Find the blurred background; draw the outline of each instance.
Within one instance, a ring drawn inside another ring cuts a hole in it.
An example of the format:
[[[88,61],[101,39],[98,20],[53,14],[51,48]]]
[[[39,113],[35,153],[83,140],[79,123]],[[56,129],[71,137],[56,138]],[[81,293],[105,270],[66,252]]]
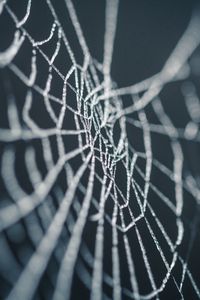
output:
[[[190,0],[161,1],[155,0],[125,0],[119,2],[117,25],[111,71],[112,80],[118,88],[128,86],[141,81],[159,72],[186,29],[193,13],[199,9],[198,1]],[[38,208],[31,214],[1,233],[0,244],[2,250],[0,256],[0,298],[4,299],[12,289],[22,271],[37,248],[39,242],[46,231],[59,205],[59,198],[53,189],[46,201],[47,208]],[[176,249],[179,257],[165,288],[158,296],[150,299],[198,299],[199,295],[187,274],[184,279],[182,292],[180,286],[185,261],[198,287],[200,287],[199,256],[199,206],[193,194],[185,188],[183,193],[184,197],[184,208],[181,217],[185,228],[183,241]],[[82,1],[74,0],[73,3],[86,41],[92,57],[98,62],[103,63],[105,23],[105,1],[90,0]],[[200,58],[198,48],[189,60],[190,73],[187,79],[166,85],[160,95],[161,102],[175,127],[185,129],[190,121],[182,91],[185,84],[193,83],[197,97],[200,92]],[[97,223],[88,218],[83,237],[83,241],[73,277],[71,299],[89,299],[92,274]],[[24,124],[22,112],[28,87],[16,75],[12,68],[8,66],[0,69],[0,128],[9,128],[8,111],[9,99],[13,98],[19,114],[20,123]],[[66,221],[60,238],[39,283],[33,299],[51,299],[52,297],[60,264],[71,234],[70,226],[79,216],[73,207],[71,219]],[[37,163],[43,178],[46,173],[43,150],[38,140],[6,142],[1,140],[0,144],[1,158],[8,149],[15,149],[15,163],[14,170],[22,188],[29,195],[33,190],[26,170],[25,151],[29,145],[35,149]],[[23,27],[35,41],[48,38],[54,19],[46,1],[32,1],[30,17]],[[26,11],[27,1],[8,0],[0,17],[0,52],[4,51],[11,44],[16,27],[11,11],[21,20]],[[51,0],[52,5],[60,21],[78,64],[82,65],[84,57],[64,1]],[[113,299],[112,278],[112,235],[111,224],[105,219],[103,269],[104,273],[103,288],[103,299]],[[195,179],[198,192],[200,171],[199,142],[183,139],[179,140],[183,149],[184,160],[183,177],[190,175]],[[153,206],[156,215],[173,241],[177,239],[177,218],[168,211],[155,190],[150,190],[147,201]],[[132,228],[127,235],[135,264],[137,277],[142,295],[148,294],[151,289],[135,230]],[[156,283],[159,286],[167,270],[158,256],[152,238],[147,230],[145,222],[138,222],[138,227],[148,253]],[[157,160],[173,171],[172,141],[168,136],[152,133],[152,141],[153,159]],[[173,203],[175,202],[174,183],[165,173],[154,165],[150,180],[155,187]],[[121,273],[122,299],[134,299],[131,288],[124,245],[124,235],[119,231],[119,249]],[[33,91],[33,103],[31,115],[39,127],[49,129],[52,125],[49,116],[41,102],[42,96]],[[32,44],[26,39],[13,62],[27,77],[31,70]],[[128,141],[135,150],[144,153],[143,134],[142,129],[127,125]],[[14,203],[8,191],[9,174],[4,178],[7,169],[4,158],[4,165],[0,180],[1,208]],[[37,73],[36,84],[44,89],[47,79],[49,65],[41,55],[37,52]],[[62,46],[54,64],[60,73],[65,76],[72,64],[66,49]],[[155,223],[155,218],[148,210],[146,217],[150,222],[165,256],[170,262],[173,257]],[[51,94],[61,100],[62,94],[62,81],[53,70]],[[115,180],[123,192],[126,188],[124,165],[119,165]],[[144,109],[150,124],[162,125],[151,105]],[[47,57],[51,56],[56,43],[56,37],[40,47]],[[66,153],[78,147],[77,139],[70,137],[64,141]],[[62,194],[66,191],[65,176],[61,173],[55,184],[55,189],[59,188]],[[73,113],[69,111],[68,118],[64,123],[65,129],[74,129]],[[56,160],[58,155],[56,141],[53,137],[49,140],[53,158]],[[75,108],[75,96],[69,88],[67,102]],[[101,184],[95,183],[94,197],[99,201],[101,189]],[[105,211],[110,217],[113,207],[113,200],[109,198]],[[34,223],[41,228],[41,232],[35,240],[29,235],[34,234]],[[137,171],[134,178],[143,189],[144,180]],[[137,216],[139,209],[133,196],[131,209]],[[72,162],[72,169],[76,170],[82,162],[79,157]],[[77,201],[81,206],[84,192],[76,191]],[[90,216],[98,212],[98,205],[91,204]],[[139,167],[145,174],[145,159],[138,162]],[[124,108],[130,100],[127,95],[121,98]],[[49,206],[51,213],[45,225],[45,211]],[[124,210],[124,219],[129,223],[130,213]],[[81,180],[83,185],[88,181],[88,172]],[[130,118],[138,120],[137,114],[133,113]],[[55,114],[59,108],[56,103],[53,107]],[[97,166],[96,172],[101,174],[101,166]],[[120,129],[116,128],[115,133],[117,137]],[[74,77],[69,83],[74,86]],[[102,75],[100,71],[98,75],[101,80]]]

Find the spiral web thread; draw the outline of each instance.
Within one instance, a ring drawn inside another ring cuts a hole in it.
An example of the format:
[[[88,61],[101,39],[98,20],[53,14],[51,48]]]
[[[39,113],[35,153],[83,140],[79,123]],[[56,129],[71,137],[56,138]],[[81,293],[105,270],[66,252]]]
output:
[[[23,17],[19,18],[8,1],[1,0],[0,5],[1,17],[6,16],[14,26],[13,39],[9,46],[0,53],[0,64],[2,75],[5,69],[24,87],[24,97],[19,98],[10,86],[5,89],[6,97],[0,100],[6,105],[7,123],[0,129],[1,153],[1,177],[4,192],[1,199],[0,220],[1,239],[0,270],[2,286],[2,297],[9,299],[40,299],[41,294],[48,299],[70,299],[72,295],[72,287],[77,276],[89,292],[90,299],[132,299],[162,299],[162,292],[166,289],[169,282],[173,283],[179,299],[184,297],[184,286],[186,282],[193,291],[196,298],[200,298],[198,280],[191,271],[195,266],[190,265],[190,259],[195,242],[198,238],[198,209],[200,198],[198,177],[193,174],[185,163],[185,152],[182,142],[198,144],[200,140],[198,129],[200,118],[200,105],[197,88],[191,79],[200,75],[194,72],[191,58],[198,64],[198,48],[200,41],[200,19],[197,13],[192,16],[190,23],[160,72],[151,77],[129,87],[119,88],[111,77],[111,68],[116,30],[119,4],[117,0],[107,0],[105,10],[104,58],[102,64],[91,57],[74,5],[70,0],[63,0],[83,56],[83,63],[79,64],[68,40],[68,33],[59,19],[56,9],[50,0],[43,1],[47,10],[51,16],[51,28],[48,36],[40,32],[42,38],[38,41],[29,33],[27,26],[36,2],[28,0]],[[188,120],[183,128],[177,128],[170,114],[165,112],[165,105],[161,93],[167,85],[181,83],[182,100],[178,104],[178,108],[185,110],[188,116]],[[154,141],[162,136],[166,138],[171,154],[171,168],[154,155]],[[149,287],[144,293],[142,283],[138,276],[136,248],[137,248]],[[167,195],[162,184],[156,185],[152,179],[153,169],[165,178],[165,183],[171,190],[171,196]],[[61,54],[61,47],[72,64],[69,68],[64,66],[65,73],[58,68],[56,62]],[[136,150],[137,139],[131,142],[127,127],[140,133],[143,151]],[[163,222],[156,207],[158,203],[164,210],[173,226],[173,237],[168,230],[168,224]],[[48,67],[43,74],[46,83],[40,86],[36,80],[40,74],[39,59]],[[22,69],[17,58],[20,53],[30,58],[26,73]],[[184,214],[184,208],[188,201],[196,212],[190,220]],[[61,83],[60,97],[54,95],[53,81],[56,76]],[[42,127],[39,115],[40,105],[45,118],[49,118],[50,128]],[[45,277],[51,283],[50,296],[47,297],[41,284]],[[125,190],[116,180],[123,168],[126,185]],[[158,119],[155,124],[148,120],[147,109],[151,110]],[[95,228],[92,248],[87,240],[91,227]],[[156,274],[152,253],[160,262],[160,273]],[[144,226],[151,243],[151,248],[145,240],[140,224]],[[23,171],[29,183],[28,189],[21,178]],[[105,266],[105,255],[110,257],[110,269]],[[52,51],[51,56],[46,54],[44,47],[49,45]],[[48,267],[52,260],[56,265],[52,273]],[[124,271],[128,274],[127,284],[123,282]],[[135,243],[131,243],[132,235],[135,235]],[[184,251],[180,250],[182,244],[186,245]],[[29,45],[29,50],[24,50],[25,44]],[[178,265],[180,271],[173,272]],[[108,229],[111,235],[105,235]],[[154,246],[154,253],[149,252]],[[22,165],[17,167],[19,160]]]

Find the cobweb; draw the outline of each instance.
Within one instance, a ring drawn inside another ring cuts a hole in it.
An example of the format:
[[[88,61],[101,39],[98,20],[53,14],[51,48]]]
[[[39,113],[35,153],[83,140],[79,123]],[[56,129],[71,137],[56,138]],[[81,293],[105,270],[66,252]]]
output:
[[[5,27],[6,37],[1,38],[2,43],[0,55],[1,79],[1,123],[0,136],[1,146],[0,261],[1,298],[12,300],[39,299],[65,300],[70,299],[185,299],[200,299],[199,246],[199,205],[200,201],[198,157],[200,137],[199,131],[200,113],[199,89],[200,59],[198,48],[200,41],[200,20],[198,12],[194,12],[188,26],[161,70],[153,76],[131,86],[119,88],[111,76],[111,68],[118,17],[120,13],[119,0],[107,0],[105,8],[105,29],[103,62],[101,63],[91,56],[76,10],[71,0],[64,1],[69,26],[64,26],[59,14],[59,4],[52,4],[51,0],[37,1],[28,0],[18,7],[10,0],[0,0],[0,17]],[[37,28],[37,16],[41,12],[44,16],[46,26]],[[180,114],[183,121],[180,126],[178,121]]]

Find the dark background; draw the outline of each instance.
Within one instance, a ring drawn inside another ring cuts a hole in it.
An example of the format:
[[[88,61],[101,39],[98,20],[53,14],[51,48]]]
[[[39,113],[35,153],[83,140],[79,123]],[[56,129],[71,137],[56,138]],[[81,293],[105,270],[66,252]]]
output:
[[[111,74],[118,87],[131,85],[153,75],[160,70],[186,28],[193,10],[197,5],[198,1],[186,0],[167,1],[145,0],[132,1],[120,0],[118,19]],[[91,0],[81,1],[73,1],[85,38],[92,56],[100,62],[103,62],[104,24],[104,16],[105,5],[104,1]],[[33,3],[30,22],[25,26],[35,39],[47,36],[52,22],[51,18],[44,1],[40,0]],[[82,61],[83,59],[78,42],[72,27],[63,1],[52,1],[63,27],[75,53],[77,61]],[[6,109],[4,84],[8,77],[18,100],[17,104],[19,108],[23,105],[24,88],[14,78],[8,69],[0,71],[1,89],[0,94],[2,106],[2,111]],[[172,87],[163,97],[170,98],[168,109],[179,126],[185,124],[184,113],[181,113],[179,98],[176,91],[176,87]],[[7,14],[0,16],[0,51],[4,49],[11,43],[14,27]],[[199,161],[198,154],[199,149],[195,150],[190,148],[186,144],[184,153],[187,159],[186,166],[195,176],[199,171],[197,165]],[[186,205],[185,217],[185,224],[187,224],[186,237],[182,250],[184,258],[185,253],[184,248],[188,245],[191,232],[190,216],[194,218],[196,206],[190,203]],[[88,291],[76,275],[73,287],[72,299],[88,299]],[[51,292],[53,287],[49,282],[48,276],[43,276],[36,299],[50,299]],[[152,179],[157,187],[172,196],[170,183],[158,173],[154,173]],[[198,251],[199,235],[198,235],[192,258],[191,271],[195,276],[195,280],[200,284],[199,265],[195,262],[199,255]],[[160,297],[162,299],[181,299],[172,279]],[[163,159],[165,163],[171,165],[168,149],[161,146],[160,140],[156,139],[153,147],[157,148],[158,158]],[[25,1],[11,1],[7,2],[16,14],[20,16],[24,14]],[[25,50],[16,57],[17,64],[25,72],[30,61],[30,54],[25,58]],[[164,209],[158,205],[157,210],[159,217],[166,220],[166,225],[173,234],[174,219],[170,225],[170,220]],[[95,235],[95,228],[91,228],[93,223],[89,223],[86,229],[87,233],[85,237],[87,245],[93,244]],[[70,63],[63,52],[58,61],[58,69],[65,73]],[[185,299],[196,299],[196,295],[187,281],[184,287],[184,293]],[[46,78],[46,66],[41,64],[38,82],[42,85]],[[48,127],[48,120],[36,105],[37,118]],[[141,269],[138,273],[138,280],[143,283],[143,291],[147,282],[144,275],[145,271]],[[108,225],[105,225],[105,239],[108,243],[104,249],[110,248],[109,239],[111,232]],[[146,239],[148,249],[154,253],[147,234],[141,224],[140,229]],[[128,286],[129,277],[122,265],[123,281],[123,286]],[[105,261],[107,272],[111,273],[111,259],[108,253]],[[158,272],[162,269],[157,258],[152,255],[152,259]],[[136,258],[138,249],[134,249],[135,236],[129,236]],[[55,264],[48,266],[48,273],[52,273],[59,267]],[[180,279],[180,271],[177,266],[174,271],[174,276]],[[56,81],[54,93],[59,95],[59,83]],[[6,127],[6,121],[1,112],[1,126]],[[111,289],[104,285],[104,291],[111,297]],[[126,184],[123,180],[123,175],[119,173],[119,181],[122,186]],[[4,282],[1,294],[5,295],[8,288]],[[22,179],[26,176],[19,168],[18,174]],[[140,270],[140,257],[138,256],[137,266]],[[130,143],[137,144],[137,139],[133,138]],[[123,293],[123,299],[131,299],[124,294]],[[5,188],[2,182],[2,190],[5,195]],[[23,145],[19,145],[17,150],[23,149]],[[156,195],[150,195],[150,202]],[[193,201],[187,194],[188,202]],[[196,154],[191,158],[191,152]],[[96,194],[101,191],[97,189]],[[177,114],[173,112],[179,110]],[[46,51],[50,51],[50,47]]]

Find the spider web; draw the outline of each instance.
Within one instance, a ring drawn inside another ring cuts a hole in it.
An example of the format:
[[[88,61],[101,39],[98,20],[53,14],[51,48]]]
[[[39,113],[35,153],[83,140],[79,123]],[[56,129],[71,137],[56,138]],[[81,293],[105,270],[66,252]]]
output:
[[[0,54],[2,100],[0,137],[1,145],[1,170],[0,243],[1,247],[0,260],[1,297],[8,299],[73,299],[84,298],[96,299],[169,299],[169,294],[174,299],[184,299],[190,290],[193,299],[200,298],[199,274],[196,270],[199,234],[199,205],[200,201],[198,160],[200,109],[198,93],[199,67],[200,20],[197,11],[193,14],[186,30],[159,73],[131,86],[119,88],[110,76],[119,9],[119,0],[107,0],[105,10],[105,27],[103,63],[99,62],[91,56],[74,6],[71,0],[64,1],[69,27],[64,26],[59,17],[59,4],[55,5],[49,0],[39,2],[28,0],[20,13],[12,1],[0,0],[0,17],[9,29],[10,42]],[[45,16],[46,27],[38,29],[34,22],[41,11]],[[178,89],[178,103],[173,96],[173,105],[168,105],[170,88]],[[184,114],[184,124],[178,128],[176,111]]]

